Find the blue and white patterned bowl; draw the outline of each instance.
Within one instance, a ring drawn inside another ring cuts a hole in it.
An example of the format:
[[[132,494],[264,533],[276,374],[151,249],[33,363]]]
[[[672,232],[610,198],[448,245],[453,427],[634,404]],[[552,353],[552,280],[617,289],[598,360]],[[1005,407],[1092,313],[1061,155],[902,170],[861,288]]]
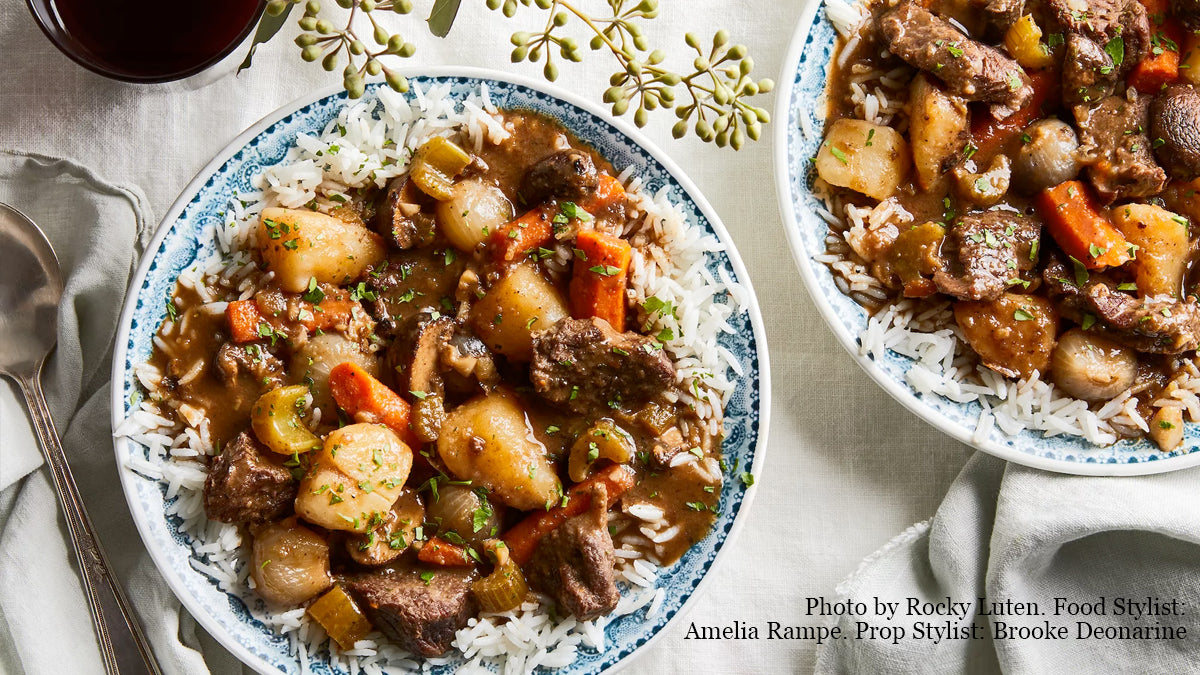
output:
[[[545,84],[481,69],[437,68],[409,75],[412,82],[426,89],[433,84],[451,84],[451,96],[460,100],[485,81],[498,107],[534,110],[551,115],[621,169],[631,164],[652,193],[666,185],[671,200],[682,205],[689,221],[718,237],[728,252],[710,257],[709,271],[724,265],[746,289],[750,308],[730,320],[736,332],[719,340],[739,358],[745,372],[725,413],[726,434],[723,449],[727,459],[759,478],[766,446],[770,401],[769,367],[762,321],[749,278],[725,228],[702,195],[677,166],[629,125],[613,119],[600,107]],[[140,389],[132,369],[151,355],[154,332],[166,314],[163,301],[181,271],[215,247],[199,234],[226,206],[235,190],[250,191],[250,178],[283,158],[299,131],[317,134],[347,101],[344,92],[332,89],[281,108],[236,138],[191,182],[164,218],[135,275],[126,298],[114,354],[112,414],[114,429],[132,412],[131,396]],[[144,448],[122,437],[114,444],[122,485],[137,527],[160,572],[189,612],[223,645],[243,661],[261,673],[298,673],[300,665],[289,655],[286,641],[252,618],[240,600],[219,590],[214,582],[191,566],[189,559],[195,557],[185,537],[176,531],[178,522],[166,515],[165,487],[126,468],[128,457],[146,457]],[[574,665],[554,672],[573,675],[609,672],[627,663],[632,655],[650,644],[668,623],[684,613],[716,559],[724,552],[745,519],[755,488],[746,489],[731,474],[721,490],[721,511],[711,535],[690,549],[680,562],[660,575],[658,585],[666,591],[662,607],[654,618],[646,620],[644,609],[611,622],[606,629],[607,650],[600,654],[583,649]],[[337,673],[324,661],[312,666],[315,673]],[[453,672],[448,665],[434,672]]]
[[[978,402],[960,404],[936,395],[916,393],[903,377],[913,360],[892,352],[877,360],[859,353],[859,336],[869,317],[863,308],[839,290],[828,267],[812,258],[824,252],[828,225],[816,214],[822,203],[811,193],[815,174],[811,161],[819,146],[824,114],[824,92],[829,64],[836,45],[837,33],[825,16],[823,1],[812,0],[800,20],[779,79],[782,84],[776,103],[775,158],[776,187],[793,256],[813,300],[838,339],[868,375],[913,413],[952,437],[1006,460],[1051,471],[1087,475],[1136,475],[1172,471],[1200,464],[1200,425],[1188,424],[1182,447],[1164,454],[1150,441],[1123,441],[1103,448],[1078,437],[1061,436],[1046,438],[1032,430],[1011,437],[995,428],[981,443],[972,440],[981,408]]]

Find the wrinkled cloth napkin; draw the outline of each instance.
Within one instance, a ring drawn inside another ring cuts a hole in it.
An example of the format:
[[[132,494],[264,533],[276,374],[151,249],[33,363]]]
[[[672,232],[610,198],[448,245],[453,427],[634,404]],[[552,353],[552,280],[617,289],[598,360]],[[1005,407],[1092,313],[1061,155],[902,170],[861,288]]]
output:
[[[213,642],[181,607],[155,569],[137,535],[118,482],[109,421],[110,363],[118,317],[129,276],[154,224],[140,189],[113,185],[84,168],[64,159],[0,151],[0,200],[22,210],[45,230],[65,273],[65,293],[59,313],[58,344],[42,375],[47,399],[79,488],[118,578],[123,579],[165,673],[242,673],[239,662]],[[0,544],[0,672],[15,675],[103,673],[95,637],[57,500],[14,386],[0,385]],[[209,654],[207,665],[200,650]]]
[[[905,640],[878,630],[875,639],[830,640],[818,653],[817,673],[919,673],[923,675],[971,673],[1190,673],[1200,671],[1200,501],[1197,497],[1198,470],[1134,478],[1070,477],[1010,464],[977,452],[954,482],[934,517],[907,530],[870,557],[838,589],[839,599],[860,602],[866,613],[842,612],[836,623],[846,635],[859,635],[859,623],[905,628]],[[1184,627],[1186,639],[1095,639],[1078,639],[1080,621],[1105,630],[1163,625]],[[913,639],[918,622],[942,626],[948,620],[962,631],[977,623],[979,639]],[[959,610],[965,619],[927,614],[924,603],[944,603],[971,602],[972,607]],[[1031,629],[1035,638],[991,640],[997,622]],[[999,615],[1008,602],[1036,603],[1040,616]],[[1070,639],[1036,638],[1045,620],[1053,628],[1065,626]],[[1151,601],[1141,609],[1172,614],[1135,617],[1121,608]],[[892,619],[887,617],[886,603],[900,603]],[[981,615],[979,598],[993,614]]]

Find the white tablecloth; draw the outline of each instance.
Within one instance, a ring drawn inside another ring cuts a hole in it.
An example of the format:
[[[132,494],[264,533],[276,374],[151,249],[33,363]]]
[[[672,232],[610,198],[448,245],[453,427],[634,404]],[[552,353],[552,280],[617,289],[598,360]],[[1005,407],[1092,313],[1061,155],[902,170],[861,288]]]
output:
[[[723,218],[746,263],[760,300],[770,343],[774,391],[769,451],[750,520],[693,610],[636,661],[631,672],[810,672],[816,656],[813,642],[684,640],[689,624],[730,625],[734,620],[811,626],[826,620],[805,614],[805,598],[834,595],[834,586],[866,556],[912,523],[930,517],[971,451],[911,416],[869,380],[834,340],[807,297],[788,251],[772,185],[771,148],[769,138],[735,153],[693,140],[672,141],[669,115],[655,115],[645,134],[683,165]],[[194,83],[142,86],[111,82],[82,69],[56,51],[35,26],[21,0],[0,0],[0,39],[5,57],[0,103],[0,146],[73,159],[113,182],[136,185],[147,195],[155,218],[161,217],[192,176],[233,137],[270,111],[338,78],[299,60],[290,27],[276,41],[260,49],[253,70],[197,88]],[[803,1],[696,0],[663,3],[663,16],[650,24],[650,39],[673,54],[684,55],[683,31],[709,36],[720,27],[751,48],[759,76],[776,78]],[[434,39],[414,18],[404,19],[404,36],[419,46],[411,65],[450,64],[505,68],[536,76],[541,66],[508,64],[508,36],[520,26],[472,0],[464,2],[450,40]],[[613,65],[602,53],[591,53],[582,64],[563,65],[558,85],[598,100]],[[32,443],[12,389],[0,386],[2,443]],[[140,547],[127,513],[92,513],[108,538]],[[428,11],[429,2],[417,2],[417,11]],[[0,652],[9,639],[0,629]],[[207,649],[218,650],[209,639],[200,641]]]

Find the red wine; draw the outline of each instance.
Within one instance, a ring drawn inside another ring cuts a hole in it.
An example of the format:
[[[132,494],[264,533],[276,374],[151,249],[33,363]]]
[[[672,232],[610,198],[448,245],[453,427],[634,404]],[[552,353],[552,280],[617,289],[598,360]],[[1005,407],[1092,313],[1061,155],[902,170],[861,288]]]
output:
[[[49,0],[56,22],[73,45],[76,58],[120,78],[140,80],[166,80],[197,72],[225,55],[247,35],[262,7],[263,0]]]

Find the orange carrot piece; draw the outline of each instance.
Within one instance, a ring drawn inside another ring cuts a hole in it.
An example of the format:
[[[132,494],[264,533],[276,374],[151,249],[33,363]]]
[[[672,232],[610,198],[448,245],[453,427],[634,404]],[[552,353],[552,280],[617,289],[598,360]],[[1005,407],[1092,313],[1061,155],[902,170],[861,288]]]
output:
[[[550,206],[543,205],[533,209],[497,229],[490,236],[494,259],[500,262],[513,262],[521,260],[531,251],[551,240],[554,231]]]
[[[1155,94],[1166,84],[1178,79],[1181,54],[1179,50],[1184,37],[1184,32],[1178,20],[1170,19],[1157,26],[1152,27],[1152,41],[1144,57],[1128,76],[1127,83],[1143,94]]]
[[[568,519],[586,512],[591,508],[591,494],[595,485],[605,485],[607,496],[607,508],[611,508],[619,498],[636,484],[635,473],[625,465],[612,465],[574,486],[567,492],[565,504],[543,511],[534,512],[508,530],[502,537],[509,550],[511,558],[519,564],[524,565],[531,559],[540,540]]]
[[[1028,73],[1033,91],[1033,95],[1026,105],[1004,119],[996,119],[989,115],[975,115],[975,122],[972,126],[972,145],[976,148],[977,160],[990,161],[990,157],[1009,139],[1020,133],[1033,122],[1043,117],[1048,110],[1043,110],[1048,101],[1057,100],[1056,92],[1059,87],[1061,76],[1056,68],[1047,68]]]
[[[232,338],[235,343],[244,343],[256,341],[263,338],[259,333],[259,327],[264,319],[255,300],[251,298],[249,299],[229,302],[226,309],[226,315]]]
[[[306,302],[302,302],[302,307],[308,311],[308,315],[302,314],[304,318],[299,322],[312,331],[317,329],[327,330],[340,325],[344,326],[349,322],[353,309],[358,303],[351,300],[337,300],[326,298],[316,305]]]
[[[606,320],[618,333],[625,330],[625,304],[626,279],[632,255],[630,243],[620,238],[593,230],[585,230],[578,234],[576,244],[577,251],[571,280],[569,284],[569,294],[572,313],[575,318],[599,317]]]
[[[1163,17],[1168,14],[1170,10],[1169,5],[1169,0],[1139,0],[1140,4],[1145,8],[1153,26],[1157,25],[1161,22]]]
[[[1045,190],[1036,197],[1035,202],[1051,234],[1062,250],[1089,269],[1119,266],[1132,259],[1131,248],[1124,236],[1116,229],[1096,206],[1095,201],[1087,187],[1082,182],[1071,180]]]
[[[435,536],[426,541],[418,552],[418,560],[430,564],[441,566],[470,566],[474,564],[468,559],[464,548],[449,542],[439,537]]]
[[[606,173],[600,173],[599,182],[595,191],[588,197],[579,203],[579,207],[590,213],[597,213],[625,198],[626,191],[620,181]]]
[[[330,390],[337,404],[358,422],[381,423],[395,431],[411,447],[418,448],[422,445],[409,428],[410,408],[408,402],[377,379],[352,362],[344,362],[334,367],[329,374]]]

